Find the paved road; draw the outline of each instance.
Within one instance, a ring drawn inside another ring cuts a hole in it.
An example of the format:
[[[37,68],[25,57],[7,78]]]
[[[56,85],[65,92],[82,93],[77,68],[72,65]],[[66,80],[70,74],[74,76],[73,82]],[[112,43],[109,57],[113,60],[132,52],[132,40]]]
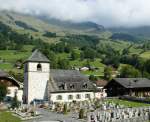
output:
[[[79,120],[78,118],[78,114],[67,114],[67,115],[55,113],[56,112],[51,112],[47,110],[41,109],[40,111],[42,115],[42,117],[40,118],[30,120],[24,121],[27,122],[87,122],[83,120]]]

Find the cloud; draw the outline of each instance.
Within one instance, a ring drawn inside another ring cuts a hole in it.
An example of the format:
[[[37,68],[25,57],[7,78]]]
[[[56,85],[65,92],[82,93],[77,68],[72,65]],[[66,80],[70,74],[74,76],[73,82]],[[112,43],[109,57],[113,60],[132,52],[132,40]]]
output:
[[[111,26],[122,26],[126,27],[139,26],[150,25],[150,0],[0,0],[0,9],[3,10],[12,10],[17,12],[24,13],[40,15],[46,15],[49,17],[51,17],[62,20],[68,20],[76,22],[92,21],[102,25],[110,27]]]

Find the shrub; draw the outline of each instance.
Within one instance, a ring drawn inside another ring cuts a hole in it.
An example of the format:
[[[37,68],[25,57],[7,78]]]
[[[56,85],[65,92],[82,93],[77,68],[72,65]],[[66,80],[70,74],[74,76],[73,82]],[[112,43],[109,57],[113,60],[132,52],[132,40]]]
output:
[[[84,117],[84,109],[80,109],[79,114],[79,119],[83,119]]]

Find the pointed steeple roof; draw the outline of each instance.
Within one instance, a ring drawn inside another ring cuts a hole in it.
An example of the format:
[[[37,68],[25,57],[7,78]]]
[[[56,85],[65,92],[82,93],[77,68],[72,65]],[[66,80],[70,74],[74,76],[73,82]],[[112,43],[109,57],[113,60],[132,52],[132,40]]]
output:
[[[25,62],[42,62],[49,63],[50,62],[48,58],[37,49],[36,49],[32,54]]]

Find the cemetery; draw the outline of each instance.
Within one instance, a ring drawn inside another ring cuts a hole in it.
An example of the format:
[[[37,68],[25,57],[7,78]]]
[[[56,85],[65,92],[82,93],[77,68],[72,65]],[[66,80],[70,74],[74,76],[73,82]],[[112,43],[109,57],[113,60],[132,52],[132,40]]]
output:
[[[124,121],[131,122],[145,122],[149,120],[150,110],[150,106],[149,104],[134,102],[122,100],[115,98],[113,99],[104,99],[98,100],[82,101],[76,101],[69,103],[62,103],[44,104],[37,104],[35,103],[29,106],[25,105],[22,105],[18,108],[10,109],[14,116],[18,117],[22,120],[27,120],[24,122],[32,122],[37,119],[37,122],[47,119],[52,121],[61,120],[66,120],[66,122],[126,122]]]
[[[101,108],[98,109],[93,112],[89,112],[87,115],[87,118],[88,122],[127,122],[125,121],[130,122],[145,122],[149,120],[150,112],[150,107],[147,105],[143,106],[131,107],[132,104],[134,106],[132,102],[127,101],[127,103],[130,103],[129,106],[126,106],[126,104],[123,105],[123,104],[116,103],[112,101],[113,102],[108,101],[101,104],[102,105]],[[137,103],[135,106],[140,104]],[[123,101],[120,102],[123,103]]]

